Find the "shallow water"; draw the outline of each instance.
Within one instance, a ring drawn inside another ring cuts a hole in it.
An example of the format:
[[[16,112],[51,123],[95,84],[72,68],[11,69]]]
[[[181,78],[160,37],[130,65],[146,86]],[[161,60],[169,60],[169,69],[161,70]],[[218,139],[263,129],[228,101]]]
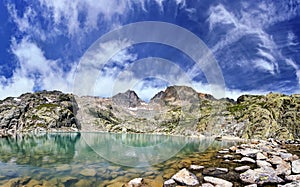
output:
[[[136,177],[142,177],[152,179],[158,179],[162,180],[170,177],[181,168],[187,167],[192,163],[212,167],[221,164],[211,159],[215,159],[216,151],[234,144],[233,142],[221,142],[210,139],[201,139],[160,135],[138,134],[87,133],[57,133],[53,134],[33,135],[18,136],[0,139],[0,185],[12,178],[29,176],[38,181],[46,181],[57,186],[72,186],[76,184],[95,186],[102,186],[114,182],[126,182]]]

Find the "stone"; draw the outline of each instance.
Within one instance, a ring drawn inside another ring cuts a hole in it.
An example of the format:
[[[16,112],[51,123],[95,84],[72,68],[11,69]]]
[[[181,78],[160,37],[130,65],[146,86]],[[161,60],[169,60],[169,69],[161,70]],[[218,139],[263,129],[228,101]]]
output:
[[[170,168],[163,171],[164,172],[163,177],[164,179],[168,179],[172,177],[176,172],[176,170],[172,168]]]
[[[231,146],[229,149],[230,151],[235,152],[238,148],[235,146]]]
[[[216,168],[216,170],[220,170],[219,171],[227,173],[228,171],[228,169],[226,168]]]
[[[229,153],[229,150],[220,150],[222,151],[218,151],[218,153],[223,154]]]
[[[240,175],[240,179],[244,182],[248,183],[252,183],[252,184],[256,183],[261,185],[267,183],[280,183],[284,182],[284,180],[277,176],[275,171],[271,168],[265,167],[266,168],[253,169],[255,170],[250,169]]]
[[[259,167],[267,167],[265,166],[269,167],[273,167],[272,166],[269,162],[261,160],[257,160],[256,162]]]
[[[288,162],[282,161],[283,162],[277,165],[276,166],[276,171],[277,175],[284,175],[286,176],[291,174],[291,166]]]
[[[220,170],[216,168],[210,167],[212,168],[205,168],[202,173],[204,174],[202,175],[217,176],[218,176],[226,173],[227,172],[221,169]],[[228,170],[227,171],[228,173]]]
[[[201,187],[213,187],[215,186],[210,183],[203,183]]]
[[[74,184],[75,187],[90,186],[92,186],[93,182],[90,180],[84,179],[82,179],[80,180]]]
[[[300,181],[293,181],[295,182],[284,184],[286,185],[278,185],[278,187],[299,187],[300,185]]]
[[[258,154],[257,152],[256,159],[259,160],[266,160],[267,158],[265,155],[259,152]]]
[[[292,161],[292,172],[296,174],[299,174],[300,172],[300,160],[298,159],[299,160]]]
[[[229,155],[227,154],[222,157],[225,159],[234,159],[234,156],[233,155]]]
[[[144,181],[143,178],[137,178],[133,179],[128,182],[128,186],[131,187],[142,187]]]
[[[243,161],[236,159],[231,161],[235,162],[240,163]]]
[[[190,172],[185,168],[181,170],[174,175],[173,174],[172,179],[184,185],[193,186],[199,185],[199,182],[197,178],[194,174]]]
[[[287,160],[291,158],[292,157],[294,156],[290,153],[286,153],[280,152],[279,154],[282,159]]]
[[[97,170],[93,169],[85,168],[87,169],[83,169],[80,173],[81,175],[89,177],[94,177],[96,175],[96,171]]]
[[[219,185],[225,187],[232,187],[233,185],[232,183],[223,179],[218,178],[214,177],[206,176],[204,177],[204,181],[211,183],[215,185]]]
[[[238,153],[246,157],[250,157],[255,158],[257,153],[261,151],[257,149],[246,148],[246,149],[241,150],[237,150],[237,154]]]
[[[38,180],[33,179],[31,180],[25,185],[29,187],[32,186],[42,185],[44,183],[42,181],[38,181]]]
[[[204,169],[204,166],[196,165],[190,165],[189,169],[191,170],[195,170],[195,171]]]
[[[37,180],[31,179],[31,177],[27,176],[26,177],[20,178],[16,178],[10,179],[10,180],[6,182],[2,185],[0,186],[7,187],[16,187],[26,185],[30,183],[31,180],[33,182]],[[39,184],[40,184],[39,180],[38,183]]]
[[[77,178],[69,176],[61,178],[61,180],[60,181],[65,184],[75,183],[79,180]]]
[[[68,164],[64,164],[62,165],[61,165],[57,167],[56,166],[56,171],[65,171],[71,169],[71,168]]]
[[[255,163],[257,162],[253,159],[248,157],[243,157],[241,160],[241,162],[246,162]]]
[[[170,179],[164,182],[164,187],[176,187],[176,182],[172,179]]]
[[[187,159],[183,159],[185,160],[181,160],[178,164],[177,166],[179,169],[188,168],[191,164],[191,160]]]
[[[293,156],[286,159],[284,160],[286,161],[290,161],[291,162],[299,159],[300,158],[296,155],[293,155]]]
[[[279,164],[283,162],[283,159],[281,157],[273,155],[272,158],[268,159],[268,161],[274,165],[275,165]]]
[[[122,182],[117,182],[110,184],[104,186],[107,187],[126,187],[124,186],[128,187]],[[85,185],[84,184],[84,186],[85,186]],[[78,185],[78,187],[79,187],[79,186]]]
[[[237,167],[236,166],[235,171],[242,172],[240,171],[245,171],[251,168],[249,167],[251,166],[239,166],[241,167]]]
[[[257,184],[250,184],[252,185],[247,185],[243,187],[257,187]]]
[[[153,179],[145,179],[144,181],[144,185],[150,187],[162,187],[164,185],[164,181],[162,177],[163,176],[158,176]]]
[[[299,180],[300,182],[300,174],[296,175],[293,175],[285,176],[285,179],[288,181],[298,181]]]
[[[43,187],[55,187],[56,185],[51,184],[49,181],[44,180],[42,181]]]

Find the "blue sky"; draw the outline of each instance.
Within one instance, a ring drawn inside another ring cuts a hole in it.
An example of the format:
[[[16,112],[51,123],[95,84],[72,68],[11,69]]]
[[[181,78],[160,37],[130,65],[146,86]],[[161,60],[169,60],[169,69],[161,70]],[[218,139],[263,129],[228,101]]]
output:
[[[60,90],[66,92],[73,92],[76,82],[74,78],[79,63],[86,51],[96,40],[112,30],[120,28],[128,24],[143,21],[159,21],[175,24],[191,32],[201,39],[210,50],[221,69],[225,84],[227,97],[235,98],[242,94],[263,94],[271,91],[289,94],[299,93],[300,79],[300,0],[280,1],[256,1],[186,0],[89,0],[84,1],[80,0],[69,1],[65,0],[34,0],[15,1],[5,0],[0,3],[0,99],[9,96],[17,96],[25,92],[40,90]],[[200,68],[193,68],[194,61],[179,50],[168,46],[152,43],[144,43],[131,46],[121,51],[112,58],[99,73],[94,89],[93,95],[107,97],[119,92],[133,89],[144,99],[148,100],[157,92],[174,82],[169,80],[171,72],[176,79],[178,84],[185,84],[183,77],[188,77],[192,86],[197,90],[201,92],[213,93],[205,75]],[[150,57],[167,60],[166,61],[154,62],[150,69],[145,66],[145,70],[165,70],[169,77],[156,77],[153,73],[151,77],[141,77],[137,71],[131,69],[131,77],[135,84],[119,86],[116,82],[119,76],[130,70],[129,65]],[[161,63],[167,65],[162,68]]]

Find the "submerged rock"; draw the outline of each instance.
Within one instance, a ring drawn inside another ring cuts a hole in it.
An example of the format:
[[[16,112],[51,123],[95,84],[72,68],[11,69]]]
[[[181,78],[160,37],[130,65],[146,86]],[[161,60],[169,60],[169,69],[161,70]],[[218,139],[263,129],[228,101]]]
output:
[[[95,169],[91,169],[85,168],[87,169],[83,169],[80,173],[81,175],[89,177],[94,177],[96,174],[96,170]]]

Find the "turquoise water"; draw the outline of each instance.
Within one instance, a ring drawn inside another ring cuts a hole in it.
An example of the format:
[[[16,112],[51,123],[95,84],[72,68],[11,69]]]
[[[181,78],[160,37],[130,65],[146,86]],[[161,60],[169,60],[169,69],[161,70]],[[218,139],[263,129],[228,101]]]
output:
[[[207,155],[233,143],[219,142],[209,139],[201,139],[160,135],[138,134],[87,133],[53,133],[55,134],[32,135],[26,135],[0,139],[0,185],[10,179],[28,176],[39,181],[49,181],[59,186],[73,186],[73,184],[81,180],[90,181],[92,185],[96,186],[113,181],[120,181],[125,182],[135,177],[145,177],[154,178],[158,176],[166,176],[166,170],[173,168],[172,172],[175,172],[177,166],[183,160],[190,160]]]

